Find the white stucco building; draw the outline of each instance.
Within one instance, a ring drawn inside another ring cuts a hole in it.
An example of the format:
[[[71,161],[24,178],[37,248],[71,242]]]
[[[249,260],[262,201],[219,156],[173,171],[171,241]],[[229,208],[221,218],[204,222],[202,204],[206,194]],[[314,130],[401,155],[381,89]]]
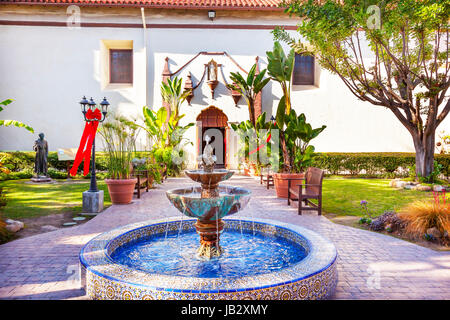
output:
[[[195,91],[190,106],[185,102],[180,111],[186,115],[182,123],[195,122],[203,110],[213,106],[217,115],[221,115],[227,124],[248,119],[247,107],[243,97],[236,106],[225,84],[231,71],[249,70],[259,56],[259,69],[266,68],[266,52],[273,47],[272,29],[276,26],[284,26],[293,32],[298,21],[290,18],[277,7],[278,0],[185,1],[165,0],[139,0],[133,3],[121,0],[99,1],[88,0],[40,1],[0,0],[0,100],[11,98],[16,100],[1,113],[1,119],[16,119],[31,125],[37,133],[44,132],[49,143],[50,150],[77,147],[84,125],[78,103],[83,95],[94,98],[98,103],[105,95],[116,112],[135,117],[140,115],[144,104],[157,110],[162,104],[159,88],[162,80],[167,56],[169,71],[173,73],[188,63],[177,75],[185,81],[190,72],[195,87],[201,79],[206,65],[212,58],[218,65],[218,84],[214,91],[214,99],[205,78]],[[330,152],[414,151],[411,137],[389,110],[356,100],[340,79],[314,64],[314,80],[308,85],[294,85],[292,95],[294,108],[299,113],[304,112],[313,126],[327,125],[327,129],[313,142],[317,151]],[[36,137],[24,130],[9,127],[0,129],[0,150],[31,150]],[[279,85],[272,81],[263,91],[261,108],[271,116],[275,111],[282,93]],[[237,164],[233,152],[235,139],[229,129],[225,135],[224,145],[227,165],[234,168]],[[196,126],[186,134],[195,144],[190,150],[191,160],[197,155],[201,133]],[[450,120],[446,119],[438,130],[450,129]],[[208,10],[215,10],[215,19],[208,18]],[[199,52],[204,52],[189,63]]]

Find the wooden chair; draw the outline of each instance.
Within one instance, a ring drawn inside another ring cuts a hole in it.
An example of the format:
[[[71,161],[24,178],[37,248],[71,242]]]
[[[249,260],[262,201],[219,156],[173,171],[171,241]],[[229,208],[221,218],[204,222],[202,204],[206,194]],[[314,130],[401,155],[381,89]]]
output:
[[[269,167],[267,170],[267,172],[264,176],[263,168],[261,171],[260,176],[260,184],[266,183],[267,190],[268,189],[270,188],[270,186],[274,186],[274,182],[273,175],[270,171]]]
[[[147,193],[149,190],[150,184],[150,180],[149,171],[147,170],[141,170],[137,171],[133,171],[133,175],[137,180],[135,187],[137,191],[137,195],[138,199],[140,199],[141,193],[141,188],[145,188]]]
[[[298,201],[298,214],[301,215],[303,210],[317,210],[319,215],[321,215],[322,205],[322,186],[324,171],[318,168],[310,167],[307,171],[305,175],[305,179],[301,179],[295,178],[289,179],[288,184],[288,197],[287,201],[289,206],[292,201]],[[305,184],[300,184],[300,185],[291,187],[291,180],[305,180]],[[317,199],[318,203],[317,205],[308,199]],[[303,201],[306,205],[310,205],[307,207],[302,205]]]
[[[161,182],[161,183],[165,181],[166,179],[167,181],[167,165],[164,163],[160,163]]]

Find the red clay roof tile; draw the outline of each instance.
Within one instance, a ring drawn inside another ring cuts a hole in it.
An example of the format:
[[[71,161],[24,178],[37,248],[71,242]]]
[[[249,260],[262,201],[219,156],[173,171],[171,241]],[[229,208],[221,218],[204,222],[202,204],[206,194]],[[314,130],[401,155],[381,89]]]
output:
[[[138,6],[160,8],[189,9],[262,9],[275,10],[279,8],[280,0],[0,0],[0,4],[30,4],[51,5],[58,4],[62,5],[67,4],[73,4],[99,6]]]

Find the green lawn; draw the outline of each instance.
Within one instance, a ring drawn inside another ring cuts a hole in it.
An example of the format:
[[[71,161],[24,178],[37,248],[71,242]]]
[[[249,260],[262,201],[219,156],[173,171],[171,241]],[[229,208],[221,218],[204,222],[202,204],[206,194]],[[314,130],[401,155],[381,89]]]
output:
[[[432,193],[428,192],[389,188],[389,179],[372,179],[352,178],[332,177],[330,178],[325,178],[323,184],[323,209],[325,213],[333,213],[339,215],[353,215],[358,216],[362,215],[361,200],[366,200],[368,203],[369,212],[374,215],[380,215],[387,211],[397,210],[412,201],[432,198]]]
[[[20,219],[67,212],[80,213],[82,210],[82,192],[89,189],[89,180],[73,180],[72,184],[62,180],[56,180],[57,182],[53,184],[31,184],[27,178],[23,180],[13,180],[0,182],[0,186],[3,186],[6,192],[7,204],[2,210],[3,218]],[[104,191],[104,202],[105,206],[111,205],[110,199],[106,184],[102,181],[98,181],[98,188]]]

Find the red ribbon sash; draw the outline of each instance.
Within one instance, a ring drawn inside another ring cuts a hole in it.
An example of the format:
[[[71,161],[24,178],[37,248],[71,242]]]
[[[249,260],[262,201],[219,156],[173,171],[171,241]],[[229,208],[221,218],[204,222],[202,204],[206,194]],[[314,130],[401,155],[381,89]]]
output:
[[[79,166],[84,159],[84,166],[83,175],[86,176],[89,172],[90,161],[92,146],[97,130],[99,121],[102,115],[99,109],[95,109],[95,112],[90,109],[86,112],[86,119],[94,121],[86,122],[85,126],[77,152],[74,163],[69,173],[71,176],[75,176],[77,172]]]

